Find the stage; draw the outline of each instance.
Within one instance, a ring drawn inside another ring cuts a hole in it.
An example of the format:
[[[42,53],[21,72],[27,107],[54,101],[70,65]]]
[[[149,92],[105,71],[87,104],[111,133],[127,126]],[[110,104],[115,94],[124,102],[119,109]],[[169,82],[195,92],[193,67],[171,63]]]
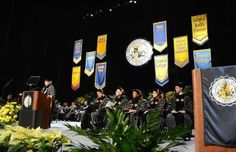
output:
[[[69,124],[74,126],[75,125],[80,126],[80,122],[62,121],[53,121],[51,124],[51,128],[49,129],[44,129],[47,130],[52,130],[61,131],[62,133],[63,134],[71,139],[72,143],[72,145],[79,146],[80,146],[80,143],[87,146],[96,146],[91,140],[83,136],[77,135],[73,132],[68,130],[65,124]],[[172,152],[195,152],[195,148],[194,139],[189,140],[191,141],[186,141],[186,144],[184,145],[178,146],[171,149]],[[71,147],[63,147],[63,151],[64,149],[65,151]],[[167,144],[169,143],[166,143],[163,145]]]

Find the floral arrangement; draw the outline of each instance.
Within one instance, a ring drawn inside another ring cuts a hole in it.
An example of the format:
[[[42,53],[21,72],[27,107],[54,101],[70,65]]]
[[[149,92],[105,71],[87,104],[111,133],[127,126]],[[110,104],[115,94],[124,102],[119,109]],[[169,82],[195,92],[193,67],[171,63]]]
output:
[[[5,105],[0,108],[0,124],[2,125],[11,124],[15,122],[18,116],[18,113],[20,109],[20,106],[16,103],[18,102],[7,102]]]
[[[2,150],[1,149],[5,151],[20,151],[18,152],[25,151],[30,151],[51,152],[55,152],[59,150],[62,146],[70,143],[70,140],[65,136],[60,133],[62,132],[54,131],[43,131],[43,130],[39,128],[35,129],[24,128],[19,126],[12,126],[6,125],[4,129],[0,131],[0,151]]]
[[[81,105],[83,105],[85,103],[86,99],[83,97],[77,97],[74,102],[75,103]]]
[[[168,101],[175,97],[175,91],[170,91],[166,93],[166,98]]]

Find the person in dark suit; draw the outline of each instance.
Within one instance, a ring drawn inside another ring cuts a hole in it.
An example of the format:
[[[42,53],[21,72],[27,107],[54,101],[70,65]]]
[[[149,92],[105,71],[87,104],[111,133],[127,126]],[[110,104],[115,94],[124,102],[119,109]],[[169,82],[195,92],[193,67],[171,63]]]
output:
[[[185,93],[183,91],[184,86],[182,82],[180,82],[175,85],[175,90],[176,94],[174,98],[170,99],[170,104],[168,109],[171,111],[166,117],[166,126],[169,128],[173,128],[177,125],[184,124],[184,125],[189,131],[190,132],[193,123],[191,117],[191,116],[193,113],[193,103],[191,98]],[[189,140],[190,134],[188,137],[184,138],[184,140]]]
[[[52,84],[52,80],[50,78],[46,78],[45,80],[44,78],[44,86],[42,90],[40,91],[44,94],[48,96],[47,97],[51,98],[51,107],[50,105],[51,109],[50,116],[49,125],[49,127],[52,120],[53,114],[54,108],[55,110],[55,106],[54,103],[55,105],[56,91],[54,85]]]
[[[96,109],[95,111],[91,113],[91,126],[92,124],[94,128],[102,126],[101,125],[102,122],[103,124],[103,119],[105,118],[106,112],[106,106],[109,101],[109,99],[105,94],[103,90],[99,89],[98,89],[96,93],[97,93],[97,98],[95,100],[94,104]]]
[[[130,120],[130,124],[136,127],[137,127],[145,123],[146,120],[144,120],[146,114],[143,113],[146,111],[149,106],[149,101],[148,101],[145,99],[143,97],[142,91],[138,89],[133,89],[132,92],[132,98],[129,102],[128,105],[129,103],[129,108],[130,108],[128,112]]]
[[[54,101],[56,96],[56,91],[54,85],[52,84],[52,80],[50,78],[46,78],[44,81],[44,86],[42,90],[40,91],[43,93],[47,95],[47,96],[52,98],[52,101]]]

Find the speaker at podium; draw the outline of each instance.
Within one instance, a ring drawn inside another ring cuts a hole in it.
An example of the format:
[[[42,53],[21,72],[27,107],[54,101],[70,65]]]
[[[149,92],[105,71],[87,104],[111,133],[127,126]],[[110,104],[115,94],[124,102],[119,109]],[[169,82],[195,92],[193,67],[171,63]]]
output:
[[[22,97],[22,108],[19,114],[19,125],[24,127],[35,128],[39,127],[45,129],[50,127],[50,123],[49,125],[50,119],[51,105],[52,99],[39,91],[34,91],[37,90],[38,90],[38,84],[40,81],[40,76],[32,76],[28,79],[27,84],[29,87],[29,91],[24,91]]]

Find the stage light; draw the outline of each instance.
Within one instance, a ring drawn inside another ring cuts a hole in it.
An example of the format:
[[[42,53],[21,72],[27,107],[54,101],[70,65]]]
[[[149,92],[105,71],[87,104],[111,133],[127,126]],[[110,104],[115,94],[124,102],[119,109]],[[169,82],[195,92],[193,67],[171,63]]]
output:
[[[96,17],[97,15],[101,15],[106,13],[109,12],[114,12],[120,8],[121,7],[132,7],[133,5],[134,3],[134,5],[138,3],[142,3],[140,2],[145,0],[126,0],[123,2],[119,2],[113,5],[114,6],[108,6],[111,8],[100,8],[96,10],[89,12],[88,11],[85,15],[84,13],[83,19],[88,19],[90,17]]]

